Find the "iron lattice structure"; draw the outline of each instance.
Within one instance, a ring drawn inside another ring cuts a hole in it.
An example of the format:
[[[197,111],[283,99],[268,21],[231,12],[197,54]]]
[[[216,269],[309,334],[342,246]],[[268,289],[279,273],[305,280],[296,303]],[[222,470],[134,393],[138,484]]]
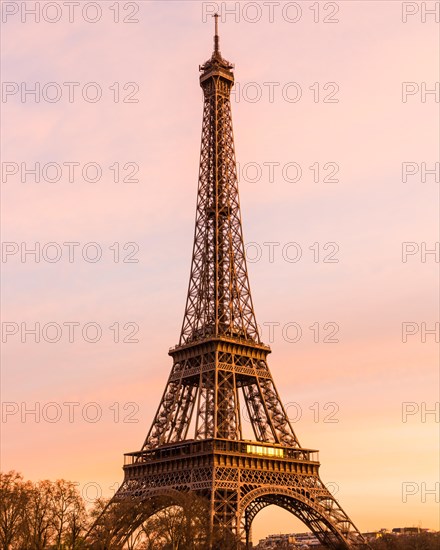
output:
[[[207,499],[210,506],[211,528],[231,530],[242,542],[236,544],[249,547],[252,520],[261,509],[272,504],[283,507],[302,520],[323,544],[333,548],[364,544],[364,540],[352,522],[320,479],[317,452],[300,446],[280,399],[267,363],[270,348],[260,341],[249,286],[242,232],[231,113],[230,94],[234,82],[233,67],[220,53],[216,18],[213,56],[201,67],[200,83],[204,94],[203,124],[194,245],[187,301],[179,344],[169,351],[173,365],[162,399],[141,451],[125,454],[125,480],[113,500],[113,504],[132,499],[145,504],[132,519],[128,531],[126,525],[115,529],[114,540],[121,541],[144,520],[167,503],[179,501],[179,495],[192,491]],[[242,412],[246,411],[251,440],[245,439]]]

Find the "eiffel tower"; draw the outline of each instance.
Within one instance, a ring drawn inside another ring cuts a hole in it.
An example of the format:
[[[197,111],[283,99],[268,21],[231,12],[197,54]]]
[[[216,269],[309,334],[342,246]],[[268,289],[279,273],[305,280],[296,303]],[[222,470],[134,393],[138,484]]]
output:
[[[266,360],[271,348],[260,341],[249,285],[243,242],[231,113],[230,94],[234,82],[233,65],[222,57],[219,47],[218,19],[215,15],[214,50],[210,59],[199,67],[204,100],[200,166],[194,244],[187,300],[179,343],[169,350],[173,366],[157,412],[141,450],[125,454],[124,480],[111,504],[132,500],[150,503],[148,515],[163,507],[159,498],[167,496],[170,502],[179,502],[179,495],[193,492],[209,502],[211,529],[219,528],[234,533],[238,548],[251,548],[250,533],[252,522],[260,510],[269,505],[277,505],[289,511],[306,525],[324,545],[330,548],[343,548],[365,544],[363,537],[319,477],[318,452],[301,446],[293,430],[274,383]],[[129,529],[134,529],[147,518],[145,512],[137,515]],[[115,540],[123,541],[129,533],[122,528],[116,531]],[[244,410],[247,414],[247,427],[253,439],[244,439]]]

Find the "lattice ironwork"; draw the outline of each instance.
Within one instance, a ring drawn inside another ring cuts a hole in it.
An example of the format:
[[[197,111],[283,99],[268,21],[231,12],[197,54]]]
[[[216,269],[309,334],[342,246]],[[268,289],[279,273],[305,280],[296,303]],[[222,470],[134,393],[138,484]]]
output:
[[[249,286],[243,242],[231,116],[230,93],[234,81],[233,68],[220,54],[216,16],[216,30],[212,57],[201,68],[200,81],[204,96],[201,154],[194,245],[187,301],[179,344],[170,350],[173,366],[158,409],[141,451],[126,454],[125,480],[109,507],[109,511],[122,503],[131,503],[124,517],[131,521],[117,521],[112,541],[121,545],[133,530],[152,514],[171,502],[179,504],[179,496],[191,491],[205,498],[210,506],[211,533],[217,528],[231,531],[244,545],[248,545],[252,521],[260,510],[271,504],[281,506],[302,520],[322,543],[332,548],[365,544],[362,536],[320,479],[317,453],[301,447],[280,399],[267,363],[270,348],[260,342]],[[244,425],[247,421],[252,433],[253,440],[244,440]],[[97,531],[105,520],[108,509],[95,524]]]
[[[259,341],[258,331],[249,286],[242,232],[231,113],[230,92],[234,82],[231,64],[223,59],[217,46],[210,60],[201,67],[202,74],[200,80],[204,95],[204,109],[194,245],[187,301],[181,335],[180,345],[205,337],[225,335]]]
[[[254,344],[248,345],[244,351],[235,339],[221,339],[176,348],[169,353],[174,357],[174,366],[153,423],[144,444],[143,449],[153,449],[165,444],[176,443],[188,439],[197,439],[218,438],[238,440],[243,439],[243,424],[248,418],[242,418],[245,408],[252,430],[254,441],[269,442],[296,447],[300,446],[280,399],[265,359],[270,350],[266,346]],[[211,347],[213,352],[206,351]]]

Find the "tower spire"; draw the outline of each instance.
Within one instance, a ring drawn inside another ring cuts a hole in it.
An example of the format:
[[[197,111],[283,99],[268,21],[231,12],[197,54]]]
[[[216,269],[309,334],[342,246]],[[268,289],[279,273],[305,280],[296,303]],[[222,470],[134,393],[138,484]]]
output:
[[[218,22],[219,14],[217,13],[212,16],[215,18],[215,26],[214,45],[214,53],[216,54],[220,54],[219,45],[219,39],[218,26]]]

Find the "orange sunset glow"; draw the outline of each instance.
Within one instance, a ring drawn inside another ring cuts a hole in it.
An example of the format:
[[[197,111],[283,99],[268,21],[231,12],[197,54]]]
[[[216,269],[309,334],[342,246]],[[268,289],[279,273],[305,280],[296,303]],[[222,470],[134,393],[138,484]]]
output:
[[[199,68],[213,51],[214,14],[218,12],[221,54],[235,65],[231,104],[245,253],[254,310],[262,342],[272,348],[267,363],[297,438],[304,448],[319,450],[320,476],[361,532],[414,526],[439,530],[439,260],[439,27],[438,2],[362,1],[300,2],[104,1],[67,6],[64,2],[2,2],[2,262],[1,471],[17,470],[28,480],[65,479],[75,482],[86,501],[112,496],[123,481],[123,453],[140,450],[159,406],[173,362],[167,351],[179,342],[190,273],[199,170],[203,108]],[[271,505],[258,514],[252,526],[253,542],[270,534],[307,530],[303,524],[286,511]]]

